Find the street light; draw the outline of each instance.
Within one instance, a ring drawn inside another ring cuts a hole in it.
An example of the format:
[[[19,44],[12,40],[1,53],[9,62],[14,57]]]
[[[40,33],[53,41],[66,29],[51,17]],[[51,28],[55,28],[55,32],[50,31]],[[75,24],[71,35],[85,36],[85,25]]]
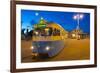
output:
[[[37,12],[34,14],[37,16],[40,14]]]
[[[83,19],[84,15],[82,14],[77,14],[73,16],[73,19],[77,20],[77,25],[78,23],[77,29],[79,29],[80,19]]]

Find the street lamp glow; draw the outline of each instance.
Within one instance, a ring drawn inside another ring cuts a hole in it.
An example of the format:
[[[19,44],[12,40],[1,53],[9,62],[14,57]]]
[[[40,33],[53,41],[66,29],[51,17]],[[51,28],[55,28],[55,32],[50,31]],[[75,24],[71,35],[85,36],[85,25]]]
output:
[[[40,14],[36,12],[35,15],[38,16]]]
[[[85,16],[82,14],[80,14],[79,17],[81,19]]]
[[[77,19],[77,15],[76,15],[72,17],[74,18],[72,19]]]

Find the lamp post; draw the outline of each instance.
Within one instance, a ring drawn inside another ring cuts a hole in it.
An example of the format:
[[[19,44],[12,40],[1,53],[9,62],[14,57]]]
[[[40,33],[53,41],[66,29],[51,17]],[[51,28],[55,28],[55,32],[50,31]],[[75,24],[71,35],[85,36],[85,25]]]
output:
[[[75,36],[76,34],[76,38],[79,39],[80,39],[80,34],[79,36],[80,30],[79,31],[80,27],[79,29],[80,21],[80,19],[83,19],[84,15],[82,14],[77,14],[72,17],[76,20],[77,20],[77,24],[76,31],[77,29]]]
[[[82,14],[77,14],[73,16],[73,19],[77,20],[77,25],[78,23],[77,28],[78,29],[79,29],[80,21],[80,19],[83,19],[84,15]]]

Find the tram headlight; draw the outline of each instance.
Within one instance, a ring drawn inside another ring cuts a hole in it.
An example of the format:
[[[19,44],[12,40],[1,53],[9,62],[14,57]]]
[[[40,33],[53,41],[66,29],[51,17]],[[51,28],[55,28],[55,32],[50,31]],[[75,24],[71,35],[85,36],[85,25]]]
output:
[[[34,48],[34,46],[31,46],[30,49],[33,50]]]
[[[49,49],[50,51],[50,47],[48,46],[44,49],[48,51]]]

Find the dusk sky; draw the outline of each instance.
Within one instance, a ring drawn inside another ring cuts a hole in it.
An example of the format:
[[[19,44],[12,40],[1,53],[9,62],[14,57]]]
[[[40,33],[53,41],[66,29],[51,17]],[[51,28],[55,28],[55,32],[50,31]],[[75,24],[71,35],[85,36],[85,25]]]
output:
[[[65,30],[70,31],[74,30],[75,29],[76,29],[78,23],[76,22],[78,21],[73,18],[76,14],[79,14],[75,12],[60,12],[56,11],[58,12],[54,11],[44,11],[30,10],[21,10],[21,19],[22,29],[28,27],[26,26],[30,26],[30,30],[31,28],[31,27],[35,24],[39,22],[41,17],[45,20],[49,22],[54,22],[62,26]],[[80,20],[80,26],[79,24],[80,28],[81,30],[82,28],[83,32],[88,33],[90,33],[90,14],[88,13],[80,13],[83,14],[83,18],[81,19]]]

